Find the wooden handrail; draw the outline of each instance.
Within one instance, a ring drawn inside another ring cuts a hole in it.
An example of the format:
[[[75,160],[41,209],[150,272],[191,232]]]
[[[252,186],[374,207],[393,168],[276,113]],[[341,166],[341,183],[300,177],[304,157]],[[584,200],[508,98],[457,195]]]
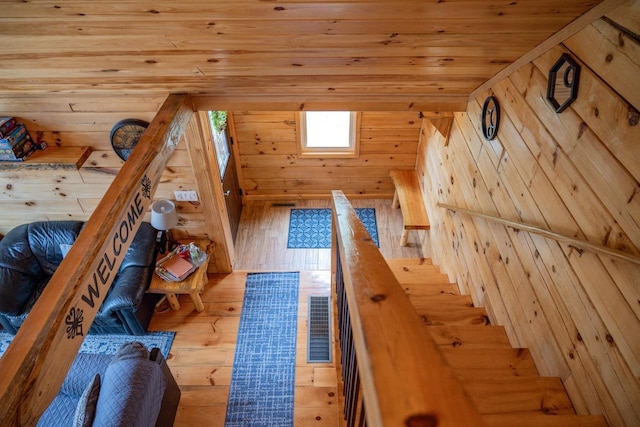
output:
[[[34,426],[58,391],[103,300],[152,200],[153,194],[169,159],[194,113],[187,95],[170,95],[145,132],[86,224],[69,252],[57,269],[0,361],[0,426]]]
[[[480,416],[437,347],[405,293],[348,201],[341,191],[333,191],[333,250],[332,258],[338,265],[331,268],[342,277],[348,307],[350,328],[352,333],[368,426],[476,426],[483,425]]]
[[[510,220],[463,208],[443,203],[437,203],[437,206],[455,212],[457,211],[468,215],[499,223],[515,229],[533,233],[565,243],[579,251],[588,250],[604,255],[621,259],[640,265],[640,257],[618,250],[604,246],[590,243],[584,240],[578,239],[525,223]]]

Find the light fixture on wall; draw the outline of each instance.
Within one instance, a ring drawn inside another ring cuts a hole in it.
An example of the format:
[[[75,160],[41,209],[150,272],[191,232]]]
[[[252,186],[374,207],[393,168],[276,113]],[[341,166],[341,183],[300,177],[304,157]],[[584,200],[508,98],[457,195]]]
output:
[[[157,240],[160,253],[165,253],[168,245],[168,250],[172,250],[176,247],[176,242],[173,238],[171,230],[174,227],[178,224],[177,212],[174,203],[169,200],[158,200],[152,204],[151,211],[151,225],[158,231]]]

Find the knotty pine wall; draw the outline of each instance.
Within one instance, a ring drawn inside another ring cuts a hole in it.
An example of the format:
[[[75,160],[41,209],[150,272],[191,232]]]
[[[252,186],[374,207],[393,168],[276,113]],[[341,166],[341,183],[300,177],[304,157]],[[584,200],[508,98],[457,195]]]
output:
[[[240,154],[243,180],[242,187],[248,198],[308,198],[329,197],[331,190],[341,189],[347,196],[392,197],[394,189],[389,176],[389,169],[415,169],[421,122],[417,112],[363,112],[361,116],[360,135],[360,155],[354,159],[326,158],[301,158],[297,155],[296,112],[234,112],[234,119]]]
[[[583,252],[554,241],[435,207],[438,201],[542,227],[638,255],[640,246],[640,127],[638,123],[640,104],[640,45],[627,35],[640,34],[639,1],[616,10],[529,64],[468,104],[467,112],[456,114],[448,143],[425,119],[417,168],[422,177],[426,202],[431,221],[431,230],[423,246],[462,289],[471,294],[476,304],[487,307],[492,322],[506,326],[512,345],[530,348],[541,374],[561,377],[579,413],[604,413],[611,426],[640,426],[640,265]],[[578,99],[567,110],[557,115],[545,100],[548,70],[564,51],[569,53],[582,64]],[[502,116],[497,140],[485,142],[480,133],[480,112],[486,95],[494,94],[501,104]]]
[[[112,126],[121,119],[134,118],[151,121],[167,96],[71,96],[51,95],[47,96],[30,96],[7,99],[0,99],[0,115],[16,116],[27,128],[35,139],[47,141],[50,146],[89,146],[93,152],[78,171],[53,169],[0,171],[0,202],[3,214],[0,220],[0,233],[4,234],[19,224],[42,220],[87,220],[108,188],[123,163],[111,148],[110,133]],[[181,141],[169,162],[154,197],[174,199],[173,190],[196,190],[195,179],[185,142]],[[177,202],[180,222],[176,230],[176,237],[187,235],[204,236],[204,221],[198,203]]]

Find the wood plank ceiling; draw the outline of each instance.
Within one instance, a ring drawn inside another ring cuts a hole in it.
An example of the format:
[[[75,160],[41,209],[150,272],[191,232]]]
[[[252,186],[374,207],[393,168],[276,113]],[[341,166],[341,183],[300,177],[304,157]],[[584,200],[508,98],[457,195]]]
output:
[[[0,29],[3,44],[0,65],[0,97],[59,93],[97,95],[101,93],[158,94],[178,92],[206,95],[208,100],[231,99],[259,103],[268,99],[277,110],[295,104],[296,108],[326,108],[347,100],[367,109],[463,110],[474,89],[597,4],[599,0],[342,0],[270,0],[181,0],[159,1],[118,0],[106,2],[70,0],[18,0],[1,2]]]

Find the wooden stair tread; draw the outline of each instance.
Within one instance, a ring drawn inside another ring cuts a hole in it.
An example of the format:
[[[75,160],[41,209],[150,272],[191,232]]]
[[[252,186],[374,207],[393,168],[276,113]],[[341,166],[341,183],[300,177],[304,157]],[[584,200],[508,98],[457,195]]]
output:
[[[440,307],[457,306],[461,307],[474,308],[472,298],[467,295],[457,295],[445,294],[429,295],[416,294],[412,295],[409,295],[409,300],[415,307],[419,307],[423,310],[427,311],[431,308],[436,309]]]
[[[386,260],[392,269],[398,266],[416,267],[425,266],[433,266],[438,267],[433,264],[432,258],[391,258]]]
[[[528,376],[532,375],[537,376],[538,372],[532,357],[528,349],[497,348],[490,351],[485,349],[441,348],[442,353],[445,359],[454,370],[457,376],[464,382],[468,380],[472,380],[474,376],[468,377],[475,370],[482,370],[495,371],[495,375],[520,376]],[[462,372],[457,372],[459,368]]]
[[[413,284],[401,283],[401,285],[407,295],[411,297],[413,295],[460,295],[457,285],[449,283],[435,284]]]
[[[440,269],[429,261],[420,262],[425,259],[419,258],[415,260],[421,260],[412,262],[412,259],[398,258],[386,259],[387,263],[397,279],[402,284],[449,284],[450,280],[446,274],[441,273]]]
[[[484,327],[470,326],[428,326],[427,329],[437,345],[441,347],[462,348],[490,348],[494,347],[511,348],[507,335],[503,327],[499,326],[488,326]]]
[[[482,418],[487,427],[511,427],[515,426],[522,427],[607,427],[608,425],[603,416],[599,415],[558,415],[518,414],[491,414],[489,415],[483,415]]]
[[[480,414],[513,413],[520,413],[524,412],[562,415],[575,414],[573,407],[559,378],[551,377],[534,377],[500,377],[489,380],[476,381],[472,380],[465,381],[463,386],[473,401]]]
[[[441,273],[438,267],[433,265],[430,259],[397,259],[386,260],[423,321],[427,330],[471,398],[487,425],[500,427],[513,426],[569,426],[607,426],[603,416],[577,416],[561,380],[554,377],[540,377],[529,350],[512,348],[503,327],[490,325],[486,310],[481,307],[474,307],[470,295],[460,295],[458,285],[449,283],[448,276]]]
[[[425,308],[418,303],[414,303],[414,307],[426,325],[433,326],[454,325],[481,326],[485,326],[489,325],[489,320],[485,308],[469,307],[458,307],[450,305],[435,307],[429,303]]]

